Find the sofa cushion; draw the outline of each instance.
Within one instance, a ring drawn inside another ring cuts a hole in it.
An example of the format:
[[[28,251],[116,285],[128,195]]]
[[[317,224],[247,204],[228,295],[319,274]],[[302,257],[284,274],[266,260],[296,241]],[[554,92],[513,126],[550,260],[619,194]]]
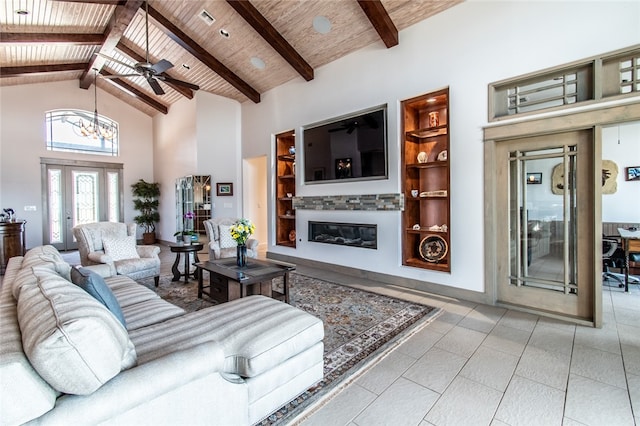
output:
[[[128,330],[133,330],[162,322],[186,314],[183,309],[168,302],[160,298],[149,300],[137,304],[129,305],[123,308],[123,313],[127,321],[127,326]]]
[[[9,286],[3,285],[0,291],[0,334],[1,338],[0,351],[0,398],[1,416],[0,423],[10,425],[24,423],[45,413],[54,407],[58,393],[42,379],[32,366],[24,353],[22,346],[22,338],[17,319],[17,311],[16,302],[11,293]],[[11,282],[15,277],[16,258],[11,258],[3,283]]]
[[[138,259],[140,257],[136,249],[136,241],[135,236],[126,236],[128,237],[114,238],[103,238],[104,253],[111,257],[113,261],[117,261],[125,259]]]
[[[115,296],[122,310],[129,306],[150,300],[160,298],[155,291],[137,283],[127,276],[121,275],[117,275],[104,280]]]
[[[224,372],[240,375],[244,377],[254,377],[265,372],[322,341],[324,334],[323,324],[321,320],[301,310],[279,301],[263,296],[250,296],[194,312],[160,323],[130,331],[130,337],[135,344],[139,362],[144,363],[175,351],[213,340],[220,342],[225,354],[225,363]]]
[[[12,291],[15,298],[18,299],[22,286],[33,282],[32,277],[31,268],[35,266],[45,266],[67,280],[71,281],[70,274],[71,266],[65,261],[55,247],[48,245],[35,247],[29,250],[25,255],[21,265],[21,269],[18,273],[17,279],[13,281],[13,286]]]
[[[122,325],[126,328],[126,322],[119,304],[111,289],[107,286],[102,276],[86,268],[72,268],[71,275],[72,282],[77,285],[101,303],[119,320]]]
[[[232,225],[227,225],[222,224],[219,225],[220,241],[220,248],[231,248],[237,246],[237,242],[232,238],[230,229]]]
[[[55,389],[64,393],[86,395],[93,392],[121,371],[136,364],[136,351],[124,327],[104,306],[83,290],[44,267],[33,267],[32,271],[36,278],[36,285],[23,286],[17,305],[18,320],[21,332],[24,351],[33,366],[43,379]]]

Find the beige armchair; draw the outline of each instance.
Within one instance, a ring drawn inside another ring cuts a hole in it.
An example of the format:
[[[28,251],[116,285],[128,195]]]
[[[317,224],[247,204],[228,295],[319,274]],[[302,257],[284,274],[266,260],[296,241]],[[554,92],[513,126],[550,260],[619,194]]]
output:
[[[72,230],[77,241],[82,266],[102,265],[103,267],[98,273],[109,276],[118,275],[125,275],[135,280],[150,277],[154,277],[156,288],[159,283],[160,266],[161,262],[159,258],[160,248],[152,245],[136,245],[136,224],[129,224],[110,222],[98,222],[74,226]]]
[[[216,259],[236,257],[236,249],[237,245],[230,235],[229,227],[235,223],[237,219],[233,218],[213,218],[204,221],[205,229],[209,242],[209,259]],[[246,243],[247,249],[247,257],[256,258],[258,253],[258,246],[259,242],[255,239],[249,238]]]

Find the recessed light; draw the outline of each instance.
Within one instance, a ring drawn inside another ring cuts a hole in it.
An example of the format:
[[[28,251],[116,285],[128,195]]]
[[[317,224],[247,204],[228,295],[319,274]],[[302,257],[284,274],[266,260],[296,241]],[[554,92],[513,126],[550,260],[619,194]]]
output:
[[[190,66],[188,64],[184,64],[183,62],[182,66],[184,69],[189,70],[190,70]]]
[[[224,38],[228,38],[230,37],[230,33],[226,30],[224,29],[220,29],[220,32],[219,30],[220,35],[224,37]]]
[[[426,100],[428,101],[426,102],[433,103],[437,101],[437,99],[435,98],[430,98]]]
[[[329,19],[327,17],[323,16],[316,16],[313,20],[313,27],[318,33],[325,34],[329,33],[331,30],[331,23]]]
[[[252,57],[250,60],[251,64],[256,68],[261,70],[265,68],[266,65],[262,59],[258,57]]]
[[[19,9],[15,11],[16,14],[21,16],[25,16],[30,14],[30,12],[28,10],[24,9]]]

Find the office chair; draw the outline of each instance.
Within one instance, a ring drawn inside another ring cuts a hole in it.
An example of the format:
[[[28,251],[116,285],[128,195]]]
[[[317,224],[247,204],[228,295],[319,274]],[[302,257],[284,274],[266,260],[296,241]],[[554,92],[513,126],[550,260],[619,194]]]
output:
[[[624,287],[624,273],[616,273],[610,272],[609,268],[614,267],[624,272],[625,265],[624,252],[621,247],[619,247],[618,239],[603,237],[602,241],[603,247],[603,252],[602,256],[603,262],[603,283],[606,281],[613,280],[618,282],[618,287],[620,288]],[[629,276],[629,284],[636,284],[640,283],[640,280],[632,276]]]
[[[618,288],[624,287],[624,276],[621,274],[615,274],[609,271],[609,267],[619,267],[617,260],[620,260],[613,257],[618,247],[618,242],[614,239],[603,238],[602,240],[603,250],[602,248],[603,270],[602,276],[603,278],[603,283],[606,281],[613,280],[618,282]],[[623,263],[625,259],[621,259]]]

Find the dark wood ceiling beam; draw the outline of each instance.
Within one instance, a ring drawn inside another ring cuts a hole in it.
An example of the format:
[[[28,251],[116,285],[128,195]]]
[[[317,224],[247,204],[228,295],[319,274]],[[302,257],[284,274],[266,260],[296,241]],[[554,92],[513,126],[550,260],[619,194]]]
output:
[[[314,70],[302,57],[270,23],[248,0],[227,0],[228,4],[268,43],[307,81],[314,79]]]
[[[40,65],[22,66],[4,67],[0,68],[0,78],[15,77],[19,77],[29,75],[42,74],[56,72],[81,71],[85,69],[87,63],[71,63],[67,64],[56,64]]]
[[[358,3],[379,35],[386,46],[388,48],[398,45],[399,41],[398,34],[398,30],[385,9],[380,0],[358,0]]]
[[[104,34],[83,33],[85,34],[70,34],[48,33],[2,33],[0,39],[0,43],[4,44],[13,43],[29,44],[44,43],[68,44],[77,45],[101,45],[104,39]]]
[[[130,84],[119,78],[111,78],[107,80],[112,83],[120,86],[136,98],[155,109],[164,114],[168,114],[168,107],[161,103],[157,101],[153,98]],[[111,76],[114,75],[105,70],[101,70],[100,74],[104,76]]]
[[[118,4],[115,9],[105,30],[103,42],[99,52],[105,55],[110,55],[122,37],[126,29],[134,17],[137,11],[144,2],[144,0],[128,0],[125,5]],[[93,82],[93,69],[101,70],[106,62],[106,58],[98,55],[93,55],[87,68],[80,79],[80,87],[87,90]]]
[[[165,33],[174,41],[225,80],[255,103],[260,103],[260,93],[243,80],[192,39],[155,9],[150,6],[148,7],[149,15],[153,19],[165,29]]]
[[[129,57],[136,62],[145,62],[146,58],[136,52],[121,42],[119,42],[116,47],[120,52]],[[168,81],[162,81],[167,85],[189,99],[193,99],[194,95],[192,90],[186,87],[181,86],[172,83]],[[176,78],[166,71],[164,74],[168,75],[169,77]]]

